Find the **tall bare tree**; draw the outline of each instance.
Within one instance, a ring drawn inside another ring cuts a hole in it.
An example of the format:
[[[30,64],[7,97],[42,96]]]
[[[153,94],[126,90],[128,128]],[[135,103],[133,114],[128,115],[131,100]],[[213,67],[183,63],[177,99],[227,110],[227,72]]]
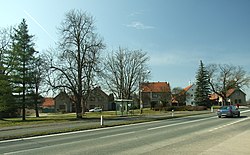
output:
[[[217,64],[211,64],[207,67],[209,74],[209,81],[212,91],[218,95],[223,99],[223,104],[226,104],[227,100],[227,92],[229,89],[236,88],[242,88],[247,86],[248,87],[250,83],[250,77],[247,73],[242,67],[238,66],[231,65],[225,64],[221,65],[223,64],[215,65]]]
[[[100,51],[105,48],[103,41],[98,35],[95,31],[94,20],[92,16],[80,10],[72,10],[65,14],[65,19],[64,19],[59,30],[61,37],[59,44],[59,50],[60,50],[56,64],[55,61],[51,63],[51,70],[55,77],[54,81],[51,81],[51,85],[55,88],[61,88],[65,89],[69,91],[73,94],[75,98],[76,110],[76,118],[82,118],[82,115],[85,111],[85,98],[90,90],[95,74],[98,70],[98,66],[100,54]]]
[[[45,84],[45,78],[47,73],[48,67],[48,65],[44,62],[46,62],[45,59],[46,58],[45,55],[39,55],[34,61],[34,71],[32,77],[33,75],[34,85],[34,92],[33,90],[32,95],[34,102],[34,108],[36,113],[36,117],[39,117],[39,106],[38,106],[41,102],[41,91],[42,93],[41,85]]]
[[[116,52],[113,52],[107,57],[105,65],[105,72],[104,76],[106,80],[106,84],[107,84],[110,91],[114,93],[117,98],[124,99],[131,99],[131,95],[139,88],[139,83],[143,81],[148,78],[149,74],[148,73],[148,68],[147,63],[149,59],[150,58],[146,55],[148,54],[139,50],[132,50],[124,49],[120,47]]]

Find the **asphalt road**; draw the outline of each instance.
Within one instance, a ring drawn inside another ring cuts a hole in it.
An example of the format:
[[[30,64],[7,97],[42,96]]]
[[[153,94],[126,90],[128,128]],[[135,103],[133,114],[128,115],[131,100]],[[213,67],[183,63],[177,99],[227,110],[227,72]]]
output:
[[[19,139],[14,140],[0,141],[0,154],[26,154],[24,155],[35,154],[37,155],[42,154],[50,155],[48,154],[66,154],[64,155],[85,154],[87,155],[92,154],[125,154],[129,155],[136,154],[157,154],[169,155],[174,154],[193,155],[197,154],[201,155],[218,154],[222,155],[227,154],[247,155],[250,154],[250,111],[249,110],[242,112],[242,113],[240,118],[219,118],[214,114],[207,114],[187,117],[183,118],[163,120],[137,124],[98,129],[44,136]]]

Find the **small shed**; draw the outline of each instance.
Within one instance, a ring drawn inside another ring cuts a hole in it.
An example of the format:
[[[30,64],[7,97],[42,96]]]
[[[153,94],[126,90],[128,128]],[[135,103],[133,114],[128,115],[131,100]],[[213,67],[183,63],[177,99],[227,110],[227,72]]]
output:
[[[116,108],[116,114],[119,115],[124,115],[133,114],[133,107],[132,109],[134,102],[133,100],[123,99],[117,99],[115,100]]]

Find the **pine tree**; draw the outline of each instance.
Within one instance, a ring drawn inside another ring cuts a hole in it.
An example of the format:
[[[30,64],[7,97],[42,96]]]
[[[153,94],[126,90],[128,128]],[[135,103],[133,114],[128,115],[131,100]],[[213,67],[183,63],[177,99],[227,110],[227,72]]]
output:
[[[13,98],[12,91],[12,87],[10,73],[12,69],[12,63],[10,45],[11,47],[11,38],[12,28],[10,27],[11,28],[6,28],[0,29],[0,118],[3,117],[10,116],[14,116],[15,113],[16,115],[17,107]]]
[[[195,100],[196,104],[200,106],[205,106],[209,107],[210,105],[209,97],[210,91],[210,87],[209,83],[208,72],[205,67],[202,61],[200,61],[200,65],[196,76],[196,83]]]
[[[35,58],[34,54],[35,54],[33,39],[33,36],[28,34],[28,26],[24,18],[16,30],[15,28],[14,31],[14,36],[12,36],[13,42],[12,48],[15,59],[14,71],[12,73],[13,77],[13,81],[15,88],[15,94],[20,94],[15,96],[17,96],[19,101],[21,101],[22,115],[22,120],[25,120],[25,109],[30,100],[29,94],[31,94],[34,87],[33,75],[33,71]]]
[[[13,116],[16,112],[17,111],[17,107],[14,100],[13,101],[12,89],[11,84],[8,78],[10,78],[7,75],[0,73],[0,105],[0,118],[3,117],[9,116]]]

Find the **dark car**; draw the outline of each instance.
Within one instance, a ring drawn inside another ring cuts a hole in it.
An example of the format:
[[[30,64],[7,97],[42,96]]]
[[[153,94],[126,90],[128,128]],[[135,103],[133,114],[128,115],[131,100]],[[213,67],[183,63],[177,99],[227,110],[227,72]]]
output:
[[[228,106],[222,106],[219,110],[218,108],[217,114],[220,119],[222,117],[220,116],[233,117],[235,116],[240,117],[240,111],[236,106],[230,105]]]

